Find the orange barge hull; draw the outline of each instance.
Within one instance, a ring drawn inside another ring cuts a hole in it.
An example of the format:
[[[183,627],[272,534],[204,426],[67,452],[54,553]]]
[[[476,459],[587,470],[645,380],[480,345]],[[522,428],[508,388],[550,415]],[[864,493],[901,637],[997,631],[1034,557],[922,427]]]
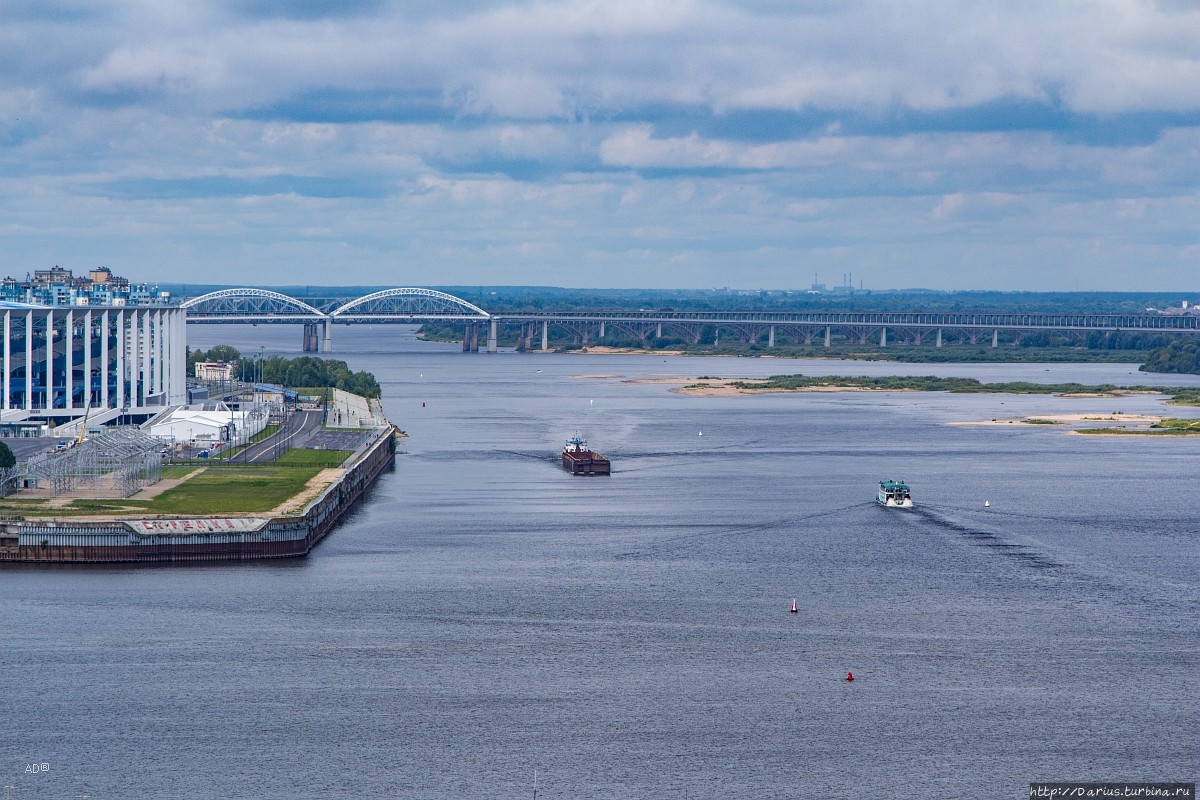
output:
[[[574,475],[611,475],[611,462],[600,454],[592,451],[581,451],[566,452],[562,453],[562,466]]]

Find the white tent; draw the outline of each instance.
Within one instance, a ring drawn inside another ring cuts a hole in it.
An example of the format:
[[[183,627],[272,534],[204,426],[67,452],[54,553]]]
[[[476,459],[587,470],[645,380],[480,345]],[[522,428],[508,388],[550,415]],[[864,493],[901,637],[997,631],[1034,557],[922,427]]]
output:
[[[221,442],[243,444],[266,426],[268,417],[267,409],[256,405],[244,410],[233,410],[226,404],[218,401],[177,407],[169,410],[146,423],[145,429],[148,434],[165,442],[182,443],[199,446]]]

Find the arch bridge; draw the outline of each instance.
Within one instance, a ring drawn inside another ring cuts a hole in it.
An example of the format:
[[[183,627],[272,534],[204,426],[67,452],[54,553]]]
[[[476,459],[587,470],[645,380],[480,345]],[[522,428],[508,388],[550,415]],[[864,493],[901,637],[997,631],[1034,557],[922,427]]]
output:
[[[1090,333],[1133,332],[1200,333],[1200,316],[1155,314],[1053,314],[953,312],[937,313],[901,312],[628,311],[552,312],[492,314],[455,295],[425,288],[393,288],[320,308],[284,294],[264,289],[242,288],[216,291],[183,302],[189,323],[304,323],[304,351],[332,351],[332,324],[453,322],[465,324],[463,350],[478,351],[482,324],[486,322],[486,350],[496,351],[499,325],[518,328],[518,349],[549,349],[549,327],[567,331],[578,344],[601,343],[609,329],[641,341],[643,348],[667,332],[695,345],[709,337],[718,344],[723,334],[747,343],[762,342],[769,348],[775,347],[777,331],[788,340],[811,346],[815,339],[829,347],[834,333],[855,345],[921,344],[931,340],[937,348],[945,341],[973,345],[990,340],[991,347],[998,347],[1002,335],[1011,343],[1035,333],[1053,332],[1069,340],[1084,341]]]
[[[491,315],[465,300],[437,290],[407,287],[382,290],[349,301],[325,311],[282,293],[262,289],[240,288],[220,290],[190,299],[180,305],[186,310],[188,324],[255,324],[304,323],[304,351],[332,352],[332,325],[362,323],[422,323],[434,321],[464,322],[476,331],[476,349],[478,349],[478,324],[490,319]]]

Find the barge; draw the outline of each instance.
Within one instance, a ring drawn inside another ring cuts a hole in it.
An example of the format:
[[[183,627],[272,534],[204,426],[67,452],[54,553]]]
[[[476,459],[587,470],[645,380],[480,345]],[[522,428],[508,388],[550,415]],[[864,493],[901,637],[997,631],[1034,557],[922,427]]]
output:
[[[323,539],[362,497],[378,476],[395,461],[394,427],[383,428],[347,464],[344,474],[294,516],[236,516],[89,520],[59,519],[0,520],[0,563],[165,563],[262,559],[304,556]]]
[[[577,435],[567,441],[562,454],[562,466],[573,475],[611,475],[611,462],[601,454],[588,449],[586,441]]]

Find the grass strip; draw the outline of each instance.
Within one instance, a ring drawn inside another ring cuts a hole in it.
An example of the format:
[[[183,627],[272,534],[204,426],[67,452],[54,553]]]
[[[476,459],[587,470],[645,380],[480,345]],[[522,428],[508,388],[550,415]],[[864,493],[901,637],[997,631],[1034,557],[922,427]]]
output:
[[[319,466],[303,466],[248,465],[209,469],[149,500],[125,503],[142,507],[149,514],[205,515],[227,513],[246,513],[268,511],[304,490],[307,481],[321,471]]]
[[[324,468],[340,467],[354,451],[350,450],[317,450],[300,448],[289,450],[273,463],[277,465],[296,466],[316,466]]]

